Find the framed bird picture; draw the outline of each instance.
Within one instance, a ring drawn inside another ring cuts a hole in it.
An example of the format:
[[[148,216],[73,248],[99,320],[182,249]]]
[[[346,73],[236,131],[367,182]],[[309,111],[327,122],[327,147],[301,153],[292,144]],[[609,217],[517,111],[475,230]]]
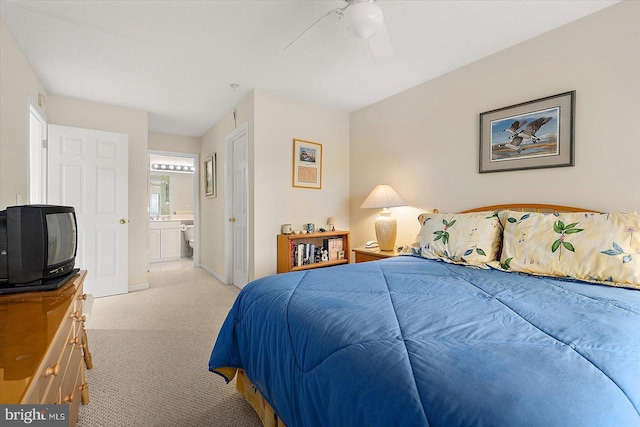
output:
[[[480,134],[479,173],[568,166],[574,166],[574,116],[575,90],[486,112],[480,114]]]

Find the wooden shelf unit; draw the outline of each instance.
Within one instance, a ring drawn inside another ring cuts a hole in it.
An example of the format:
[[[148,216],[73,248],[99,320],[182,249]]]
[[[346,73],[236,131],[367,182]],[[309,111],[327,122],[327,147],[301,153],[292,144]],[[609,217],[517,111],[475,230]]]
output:
[[[277,273],[283,273],[293,271],[297,271],[349,263],[350,247],[350,231],[328,231],[326,232],[319,232],[308,234],[279,234],[277,237]],[[344,255],[344,259],[340,259],[323,262],[314,263],[300,266],[292,266],[293,255],[291,247],[291,242],[293,241],[294,246],[301,243],[306,243],[313,244],[317,246],[323,246],[323,241],[328,238],[342,238]]]

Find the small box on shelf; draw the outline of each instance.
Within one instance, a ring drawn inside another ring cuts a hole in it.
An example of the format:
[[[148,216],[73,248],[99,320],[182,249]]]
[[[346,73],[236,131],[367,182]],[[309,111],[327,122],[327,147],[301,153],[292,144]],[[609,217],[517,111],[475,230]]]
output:
[[[303,234],[279,234],[277,237],[277,272],[282,273],[349,263],[349,259],[343,255],[350,253],[350,231],[328,231]]]

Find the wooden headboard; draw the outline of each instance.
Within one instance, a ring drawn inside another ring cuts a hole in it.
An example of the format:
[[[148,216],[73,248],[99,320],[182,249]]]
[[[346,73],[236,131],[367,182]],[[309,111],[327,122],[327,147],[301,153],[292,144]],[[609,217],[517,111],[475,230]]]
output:
[[[486,211],[496,211],[509,209],[509,210],[525,212],[552,213],[575,212],[594,212],[599,213],[599,211],[583,208],[549,204],[531,204],[514,203],[510,204],[503,204],[480,207],[466,210],[459,213],[466,213]]]

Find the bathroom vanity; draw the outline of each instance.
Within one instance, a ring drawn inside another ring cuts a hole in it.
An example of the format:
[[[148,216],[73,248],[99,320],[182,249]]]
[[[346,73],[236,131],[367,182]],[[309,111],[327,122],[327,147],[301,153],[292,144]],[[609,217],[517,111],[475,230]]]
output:
[[[153,263],[158,262],[175,261],[180,260],[183,238],[181,228],[181,221],[150,221],[149,230],[149,261]]]
[[[190,256],[190,250],[184,236],[182,228],[183,225],[193,225],[192,216],[182,215],[168,215],[166,216],[152,217],[149,223],[149,237],[148,241],[149,255],[149,262],[154,263],[172,261],[177,261],[186,256]]]

